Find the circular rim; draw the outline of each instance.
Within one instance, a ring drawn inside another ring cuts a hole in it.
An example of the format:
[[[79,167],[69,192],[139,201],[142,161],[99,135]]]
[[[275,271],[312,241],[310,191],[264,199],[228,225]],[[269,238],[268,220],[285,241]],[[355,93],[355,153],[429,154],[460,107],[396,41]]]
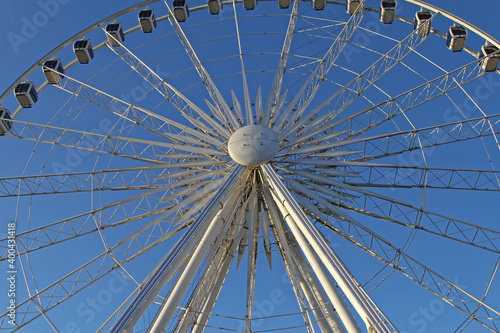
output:
[[[59,46],[44,57],[40,62],[36,64],[20,77],[16,82],[20,82],[24,80],[31,73],[37,68],[39,68],[41,63],[45,60],[53,56],[61,49],[71,44],[75,40],[81,37],[87,29],[86,29]],[[131,7],[97,23],[88,28],[88,31],[92,30],[109,21],[108,19],[113,19],[130,12],[143,6],[148,3],[152,3],[157,1],[148,1],[135,6]],[[437,12],[437,8],[419,1],[413,0],[408,0],[409,2],[416,3]],[[450,13],[439,11],[444,15],[460,23]],[[127,30],[125,34],[128,34],[139,29],[139,25]],[[422,201],[425,201],[425,191],[427,187],[427,183],[425,183],[422,193]],[[443,38],[445,35],[433,29],[433,33]],[[206,5],[199,6],[191,11],[206,9]],[[77,62],[75,60],[66,66],[67,69]],[[475,56],[477,52],[473,50],[469,49],[469,53]],[[169,18],[166,15],[157,20],[164,20]],[[39,91],[43,89],[47,84],[46,83],[38,88]],[[97,48],[104,46],[106,42],[101,42]],[[334,4],[344,5],[346,4],[335,1]],[[408,19],[401,17],[398,18],[404,21],[409,21]],[[419,145],[420,150],[424,150],[421,142]],[[489,42],[494,43],[498,43],[490,38]],[[14,114],[14,117],[19,112],[19,108]],[[5,95],[9,92],[5,92],[3,96],[5,99]],[[479,35],[483,37],[488,35]],[[23,75],[26,77],[22,80]],[[231,1],[226,3],[231,4]]]

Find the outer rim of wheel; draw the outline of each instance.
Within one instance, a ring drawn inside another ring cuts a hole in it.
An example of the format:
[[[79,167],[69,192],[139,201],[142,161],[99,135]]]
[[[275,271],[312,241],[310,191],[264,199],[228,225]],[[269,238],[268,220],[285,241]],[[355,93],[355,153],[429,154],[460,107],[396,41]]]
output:
[[[147,0],[118,12],[103,19],[82,30],[56,47],[41,58],[28,69],[6,89],[0,97],[0,106],[5,98],[12,92],[17,85],[28,78],[28,76],[43,64],[47,60],[54,56],[58,52],[71,44],[89,32],[101,26],[105,23],[113,20],[123,15],[153,3],[159,2],[162,0]],[[466,21],[462,20],[459,23],[484,38],[490,43],[496,46],[500,49],[500,42],[487,33]],[[458,17],[446,11],[441,10],[436,6],[432,5],[420,0],[403,0],[405,1],[428,9],[442,14],[453,21]],[[209,8],[207,4],[190,8],[193,12]],[[124,31],[125,35],[140,29],[139,24]],[[345,2],[331,0],[327,0],[328,4],[340,5],[345,6]],[[412,20],[396,14],[396,19],[409,23]],[[65,65],[65,70],[78,63],[76,57],[73,61]],[[106,45],[106,40],[93,47],[96,51]],[[13,119],[23,109],[19,106],[12,114]],[[45,82],[37,88],[38,93],[47,86],[47,82]],[[435,32],[437,31],[431,28],[431,32],[441,37],[445,38],[445,34]],[[366,7],[365,10],[379,12],[378,8]],[[157,21],[167,20],[168,14],[157,19]],[[232,1],[226,0],[222,4],[232,4]],[[244,0],[234,0],[238,3],[242,3]],[[274,0],[259,0],[262,1],[276,1]]]
[[[70,40],[72,41],[67,42],[64,47],[76,39],[82,36],[83,34],[84,33],[80,33],[78,36],[72,37],[75,38]],[[129,33],[138,29],[138,26],[135,27],[128,30],[127,29],[127,33]],[[57,53],[57,51],[53,51],[56,49],[50,52],[54,52],[53,53],[49,53],[46,57],[46,58],[50,58],[53,54]],[[197,10],[206,9],[207,6],[205,5],[203,6],[199,6]],[[33,70],[39,67],[41,65],[37,64],[36,63]],[[139,8],[139,7],[134,6],[132,10]],[[116,17],[117,17],[123,14],[123,12],[119,12],[122,14],[115,16]],[[151,1],[147,3],[152,3],[152,1]],[[22,81],[22,78],[18,79]],[[342,4],[340,3],[334,3],[337,4]],[[102,44],[101,42],[100,46]],[[29,74],[28,72],[27,76]],[[143,5],[142,3],[141,6]]]

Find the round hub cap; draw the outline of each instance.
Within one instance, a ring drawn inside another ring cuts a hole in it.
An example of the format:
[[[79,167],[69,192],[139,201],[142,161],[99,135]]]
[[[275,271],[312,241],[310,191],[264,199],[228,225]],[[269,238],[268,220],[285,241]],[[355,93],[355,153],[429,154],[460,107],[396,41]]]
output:
[[[233,133],[229,140],[228,149],[230,157],[236,162],[245,166],[257,166],[265,163],[273,159],[279,150],[279,140],[277,134],[270,128],[260,125],[249,125],[239,129]]]

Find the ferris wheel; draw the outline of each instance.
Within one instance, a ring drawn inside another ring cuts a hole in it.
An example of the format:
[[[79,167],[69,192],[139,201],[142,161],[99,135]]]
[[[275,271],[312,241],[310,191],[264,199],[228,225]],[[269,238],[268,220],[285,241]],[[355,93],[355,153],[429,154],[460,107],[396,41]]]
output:
[[[0,96],[0,140],[5,148],[0,191],[5,228],[0,233],[2,271],[7,274],[7,302],[1,314],[0,331],[17,332],[349,332],[500,332],[500,236],[498,198],[500,187],[500,115],[498,105],[500,42],[462,18],[420,0],[319,0],[305,1],[209,0],[200,6],[185,0],[146,0],[98,22],[65,41],[34,64]]]

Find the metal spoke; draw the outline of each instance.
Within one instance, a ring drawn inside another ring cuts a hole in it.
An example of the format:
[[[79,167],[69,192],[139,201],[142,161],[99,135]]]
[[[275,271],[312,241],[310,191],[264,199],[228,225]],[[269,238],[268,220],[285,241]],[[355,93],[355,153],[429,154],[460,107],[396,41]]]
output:
[[[345,117],[328,123],[323,123],[323,119],[318,120],[317,128],[313,128],[314,124],[308,126],[307,131],[303,131],[301,135],[296,137],[290,144],[296,145],[304,142],[327,130],[335,129],[337,131],[350,130],[350,135],[346,138],[351,138],[359,135],[388,121],[392,121],[393,118],[404,114],[409,111],[438,97],[448,93],[487,74],[478,66],[477,61],[474,61],[410,90],[397,96]]]
[[[129,243],[132,239],[134,244],[138,244],[137,240],[144,238],[138,237],[145,228],[141,228],[133,234],[124,239],[116,245],[63,277],[59,279],[25,300],[19,303],[16,307],[16,312],[22,320],[17,321],[17,327],[14,331],[18,330],[62,303],[71,297],[84,290],[89,286],[111,273],[122,265],[134,259],[147,252],[153,247],[178,233],[187,227],[190,223],[186,223],[165,234],[165,235],[154,242],[143,247],[136,251],[129,251]],[[119,251],[121,245],[125,245],[124,250],[130,255],[119,262],[115,257],[114,251]],[[0,328],[8,327],[12,328],[8,322],[8,311],[1,315]],[[40,309],[40,313],[34,312],[32,308],[35,306]],[[39,303],[41,298],[45,303]]]
[[[12,120],[13,128],[7,135],[16,138],[68,147],[77,150],[92,151],[98,153],[104,153],[151,163],[159,163],[158,155],[166,154],[169,150],[162,149],[165,143],[151,141],[145,144],[133,141],[129,137],[113,136],[45,125],[38,124],[16,120]]]
[[[359,199],[359,206],[360,211],[374,212],[376,214],[384,215],[386,220],[392,222],[428,232],[464,243],[500,254],[500,231],[493,230],[438,214],[421,209],[399,200],[354,186],[352,186],[324,176],[303,170],[295,170],[289,169],[288,171],[295,175],[301,175],[308,179],[315,181],[327,186],[338,186],[348,191],[354,191],[362,199]],[[321,202],[325,206],[327,205],[332,206],[328,199],[316,195],[312,190],[302,187],[298,191],[306,189],[308,194],[316,200]],[[342,206],[342,203],[335,204]],[[415,219],[418,214],[419,219]],[[352,210],[356,211],[356,207]],[[294,184],[293,181],[289,184]],[[358,202],[355,198],[353,200]]]
[[[192,135],[200,136],[201,133],[189,128],[185,125],[163,116],[156,113],[126,102],[96,88],[71,77],[65,74],[65,80],[53,85],[58,88],[86,101],[96,105],[118,116],[126,121],[137,124],[154,133],[162,137],[167,137],[160,131],[166,124],[181,131],[185,131]]]
[[[35,175],[16,177],[0,178],[0,197],[25,196],[30,195],[83,192],[94,191],[152,189],[162,185],[155,183],[156,174],[147,169],[130,171],[122,170],[107,171],[109,170],[86,172],[65,173],[45,175]]]
[[[250,99],[247,79],[245,67],[243,58],[243,54],[241,42],[240,30],[238,20],[236,5],[236,0],[233,0],[232,4],[234,13],[234,19],[235,23],[236,33],[238,44],[239,56],[241,65],[241,69],[243,89],[245,105],[246,115],[247,120],[246,125],[250,125],[254,124],[254,119]]]
[[[500,319],[500,312],[464,290],[460,287],[420,262],[411,257],[404,252],[397,248],[374,232],[351,217],[335,218],[335,222],[325,222],[324,225],[386,264],[398,271],[437,296],[489,329],[495,332],[495,325]],[[471,306],[478,309],[472,314],[470,308]]]
[[[371,187],[410,188],[416,187],[421,188],[452,189],[467,190],[500,191],[500,186],[498,182],[500,175],[500,171],[439,168],[416,167],[400,165],[396,166],[382,166],[371,166],[364,168],[345,168],[356,170],[356,177],[360,177],[361,182],[356,179],[352,179],[347,182],[352,186]]]
[[[365,14],[364,8],[365,0],[360,0],[359,5],[356,10],[345,25],[328,50],[322,58],[313,72],[287,107],[281,114],[276,114],[272,122],[273,126],[279,134],[285,126],[289,126],[298,120],[306,110],[308,106],[312,101],[319,88],[320,84],[324,81],[326,76],[363,19]],[[293,109],[295,110],[293,116],[288,119]]]
[[[174,17],[172,10],[167,2],[164,1],[165,5],[168,9],[169,13],[168,19],[178,37],[200,77],[216,107],[217,112],[214,113],[214,115],[218,114],[218,116],[228,127],[232,128],[233,131],[240,127],[237,121],[226,102],[198,57],[180,25]]]
[[[206,113],[170,84],[168,83],[131,51],[116,39],[115,40],[117,46],[113,46],[108,45],[109,49],[113,52],[126,63],[167,100],[175,107],[180,114],[186,119],[196,126],[200,126],[200,120],[194,118],[194,114],[198,114],[201,119],[218,132],[218,134],[227,140],[230,137],[228,131],[218,124]],[[215,140],[209,135],[196,131],[189,131],[190,134],[195,135],[206,142],[210,142],[217,146],[222,147],[220,140]],[[188,109],[188,114],[183,110]],[[213,131],[208,131],[210,135]],[[217,112],[213,115],[217,116]],[[201,128],[208,128],[204,126]]]
[[[485,137],[500,133],[500,114],[493,115],[433,126],[409,131],[405,131],[349,140],[342,140],[341,148],[357,152],[349,156],[349,160],[358,161],[363,161],[376,159],[420,149],[455,143],[462,141]]]
[[[140,219],[166,212],[172,209],[180,209],[189,204],[197,201],[221,184],[223,180],[207,182],[200,182],[200,179],[212,178],[219,172],[198,175],[167,185],[162,185],[155,189],[140,194],[88,212],[42,226],[23,231],[20,230],[16,236],[20,255],[47,247],[108,228],[136,221]],[[161,203],[170,201],[178,196],[187,195],[194,192],[198,193],[180,202],[174,202],[172,206],[161,207]],[[8,259],[8,237],[0,239],[0,248],[5,249],[5,253],[1,257],[2,261]],[[187,185],[191,186],[186,189],[181,189]],[[155,194],[162,194],[156,198]]]
[[[386,74],[405,58],[409,54],[427,39],[427,36],[420,36],[414,31],[403,39],[390,50],[355,78],[332,95],[313,110],[308,113],[308,117],[301,119],[287,129],[281,136],[281,141],[294,141],[290,139],[299,129],[311,121],[310,119],[327,107],[331,110],[328,114],[321,118],[325,122],[329,122],[344,110],[359,96],[360,96],[378,80]],[[284,147],[290,146],[292,144],[284,144]]]
[[[262,125],[268,126],[271,118],[273,117],[274,113],[280,110],[282,106],[277,108],[278,104],[279,104],[285,69],[288,58],[297,21],[301,1],[296,0],[294,3],[291,13],[284,41],[278,66],[270,91],[269,97],[267,101],[263,116]]]

